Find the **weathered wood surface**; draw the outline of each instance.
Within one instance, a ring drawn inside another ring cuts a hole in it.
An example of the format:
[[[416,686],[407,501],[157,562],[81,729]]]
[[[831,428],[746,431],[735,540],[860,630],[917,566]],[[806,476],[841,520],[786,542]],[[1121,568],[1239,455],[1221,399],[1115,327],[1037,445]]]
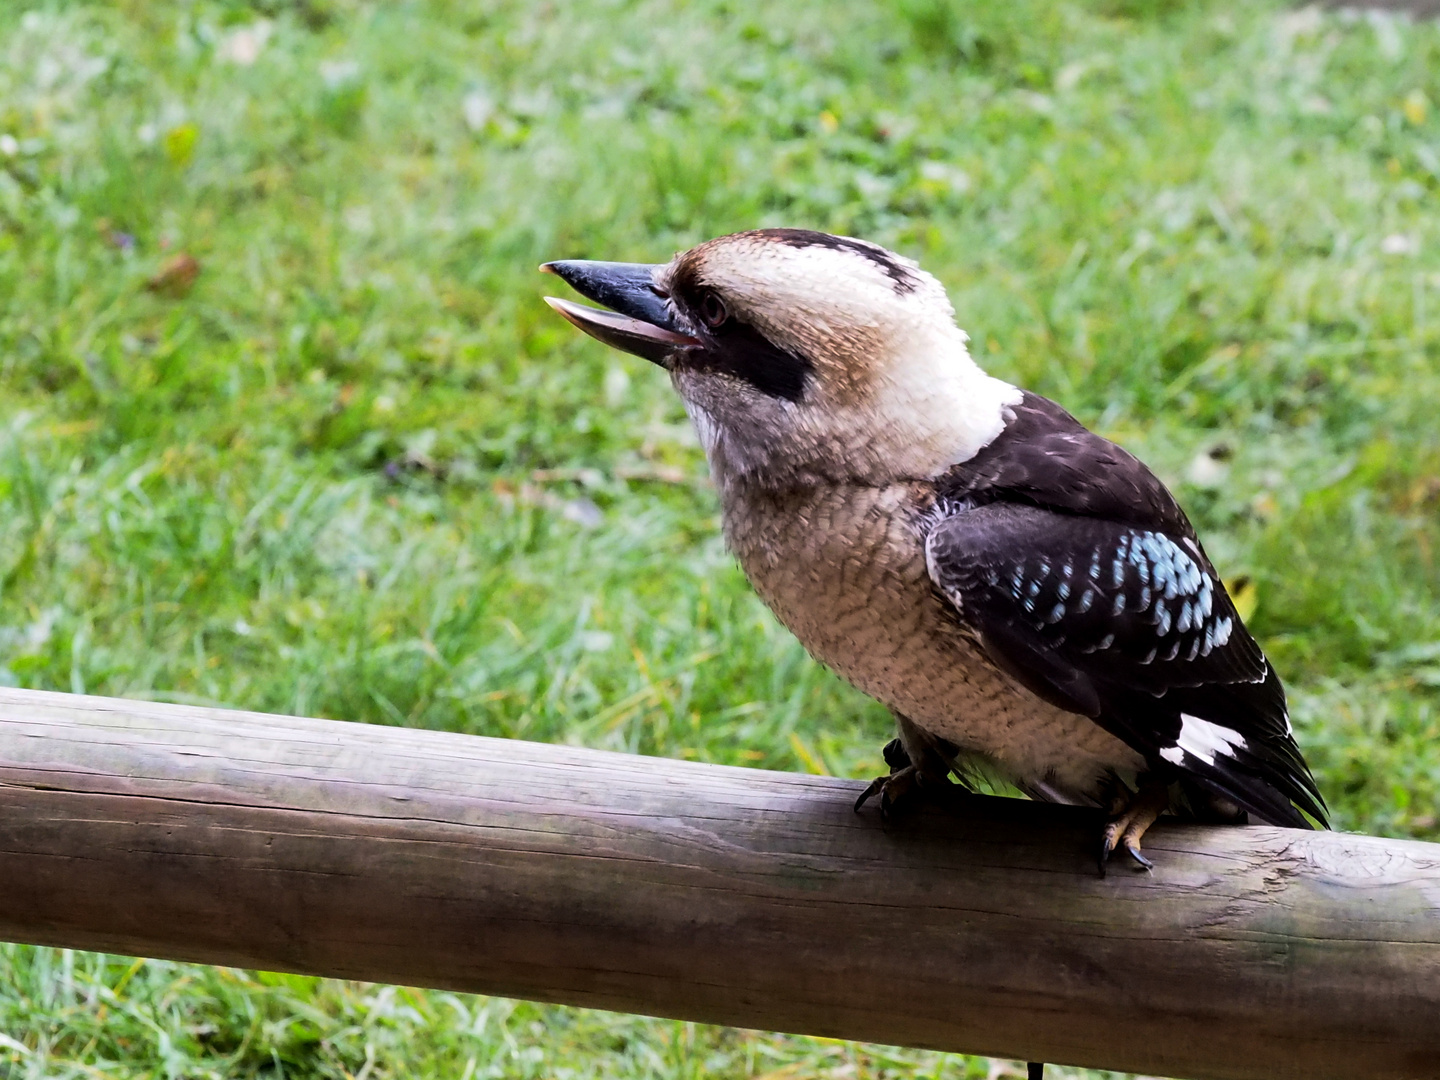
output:
[[[729,1024],[1196,1078],[1432,1078],[1440,1075],[1440,845],[1260,828],[1157,827],[1146,840],[1156,872],[1094,874],[1095,817],[1081,811],[981,797],[892,826],[850,809],[858,783],[432,732],[0,689],[0,939],[498,994]]]

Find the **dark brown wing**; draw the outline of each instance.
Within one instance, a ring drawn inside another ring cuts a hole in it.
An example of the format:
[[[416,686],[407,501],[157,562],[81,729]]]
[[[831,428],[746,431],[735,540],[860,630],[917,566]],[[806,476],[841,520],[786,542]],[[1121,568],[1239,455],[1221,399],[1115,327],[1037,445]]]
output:
[[[974,460],[957,468],[939,484],[946,513],[927,535],[927,558],[932,580],[998,665],[1038,695],[1063,708],[1089,716],[1146,757],[1155,770],[1186,774],[1268,822],[1304,827],[1297,805],[1322,824],[1326,818],[1322,799],[1292,737],[1283,686],[1243,623],[1178,504],[1157,478],[1132,455],[1084,429],[1054,404],[1028,396],[1005,434]]]

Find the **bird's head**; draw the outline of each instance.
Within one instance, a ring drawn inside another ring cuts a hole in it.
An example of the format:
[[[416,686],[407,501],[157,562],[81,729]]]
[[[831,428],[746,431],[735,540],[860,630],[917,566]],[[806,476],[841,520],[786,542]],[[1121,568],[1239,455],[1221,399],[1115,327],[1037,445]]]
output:
[[[971,359],[944,288],[913,262],[869,242],[796,229],[768,229],[729,235],[702,244],[660,265],[572,261],[555,261],[542,266],[609,311],[547,297],[547,302],[575,325],[604,343],[651,360],[668,371],[696,426],[718,479],[782,487],[825,481],[882,482],[930,477],[973,455],[1004,428],[1003,409],[1020,397],[1014,388],[984,374]]]

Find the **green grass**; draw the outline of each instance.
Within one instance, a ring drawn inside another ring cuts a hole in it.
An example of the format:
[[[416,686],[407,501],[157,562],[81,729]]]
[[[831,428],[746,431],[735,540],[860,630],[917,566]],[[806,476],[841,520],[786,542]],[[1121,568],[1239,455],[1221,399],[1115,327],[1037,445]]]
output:
[[[1060,401],[1146,458],[1175,486],[1221,566],[1290,687],[1300,737],[1342,828],[1440,840],[1440,266],[1440,29],[1220,2],[852,0],[808,7],[730,0],[688,4],[193,0],[174,4],[14,0],[0,10],[0,680],[19,685],[426,726],[777,768],[872,774],[890,723],[883,711],[814,665],[753,597],[723,548],[701,456],[660,373],[582,338],[542,306],[538,261],[565,256],[657,260],[708,235],[784,223],[862,234],[919,258],[947,283],[982,364]],[[0,948],[0,1077],[863,1077],[1008,1075],[1003,1064],[482,999],[9,946]],[[181,250],[204,267],[188,296],[148,291],[144,284]]]

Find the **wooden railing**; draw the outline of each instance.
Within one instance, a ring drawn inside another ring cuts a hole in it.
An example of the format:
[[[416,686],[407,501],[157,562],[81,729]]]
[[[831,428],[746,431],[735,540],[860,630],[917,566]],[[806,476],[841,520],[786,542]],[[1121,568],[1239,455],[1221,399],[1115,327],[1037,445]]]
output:
[[[891,824],[851,809],[859,783],[452,734],[27,691],[0,690],[0,940],[488,993],[718,1023],[1191,1078],[1431,1078],[1440,1076],[1440,845],[1278,829],[1157,826],[1145,839],[1155,872],[1094,872],[1095,815],[1078,810],[977,796]]]

